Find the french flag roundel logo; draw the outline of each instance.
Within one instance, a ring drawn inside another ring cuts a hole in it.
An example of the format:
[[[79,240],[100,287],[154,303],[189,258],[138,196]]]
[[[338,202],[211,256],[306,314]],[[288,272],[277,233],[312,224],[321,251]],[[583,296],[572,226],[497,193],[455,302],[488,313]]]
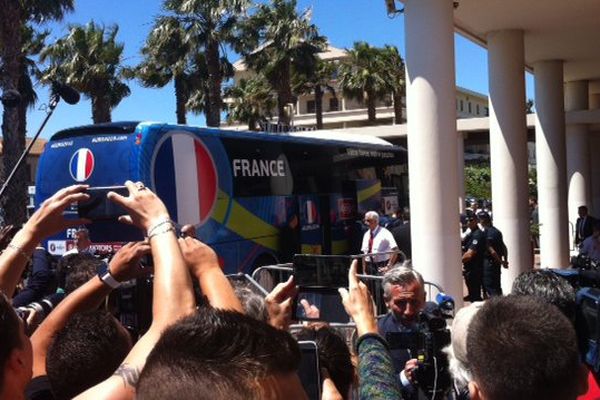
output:
[[[90,149],[85,148],[81,148],[75,152],[71,158],[69,170],[72,177],[75,181],[79,182],[83,182],[87,180],[91,175],[94,169],[95,163],[94,156]]]
[[[217,169],[211,153],[202,141],[190,134],[182,133],[177,133],[169,136],[159,144],[153,160],[153,182],[156,192],[166,205],[172,218],[181,224],[203,225],[211,216],[216,204],[219,185]]]

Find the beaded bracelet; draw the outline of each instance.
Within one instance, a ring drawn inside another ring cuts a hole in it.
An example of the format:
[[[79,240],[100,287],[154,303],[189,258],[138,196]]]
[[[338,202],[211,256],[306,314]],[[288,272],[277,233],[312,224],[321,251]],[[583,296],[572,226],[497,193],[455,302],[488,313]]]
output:
[[[30,259],[30,257],[23,251],[22,247],[19,246],[12,243],[7,244],[7,248],[11,248],[11,249],[19,254],[28,262]]]

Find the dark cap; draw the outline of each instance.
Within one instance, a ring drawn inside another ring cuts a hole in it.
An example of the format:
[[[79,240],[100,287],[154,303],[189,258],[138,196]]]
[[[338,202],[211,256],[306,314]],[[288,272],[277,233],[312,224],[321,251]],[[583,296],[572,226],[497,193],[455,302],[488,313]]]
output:
[[[482,211],[477,214],[478,219],[480,220],[487,221],[491,221],[491,218],[488,212]]]
[[[463,224],[471,221],[476,219],[476,217],[472,211],[468,211],[460,215],[460,220]]]

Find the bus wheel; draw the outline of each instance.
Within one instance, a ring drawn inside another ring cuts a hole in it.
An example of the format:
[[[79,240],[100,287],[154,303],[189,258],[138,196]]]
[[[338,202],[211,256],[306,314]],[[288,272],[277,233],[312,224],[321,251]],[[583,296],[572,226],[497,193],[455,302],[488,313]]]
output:
[[[266,291],[271,292],[274,287],[281,281],[280,273],[276,271],[271,270],[263,269],[254,274],[254,272],[261,267],[273,265],[277,264],[277,260],[273,256],[269,254],[262,254],[254,261],[252,269],[254,278]]]

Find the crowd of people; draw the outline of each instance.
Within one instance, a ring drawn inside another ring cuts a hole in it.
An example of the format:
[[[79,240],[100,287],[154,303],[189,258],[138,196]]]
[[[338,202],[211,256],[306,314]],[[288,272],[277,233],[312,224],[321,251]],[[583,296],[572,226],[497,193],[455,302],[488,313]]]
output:
[[[315,341],[318,351],[321,399],[409,399],[439,395],[457,399],[573,399],[587,391],[589,374],[580,357],[571,315],[575,297],[558,277],[543,271],[524,276],[507,297],[495,286],[497,275],[493,270],[486,288],[491,299],[458,311],[447,351],[453,384],[443,393],[438,375],[445,366],[438,354],[414,353],[411,346],[394,345],[394,338],[423,330],[424,315],[439,316],[439,306],[426,300],[424,277],[406,261],[399,263],[383,247],[398,247],[379,227],[377,212],[365,215],[369,228],[363,240],[365,254],[383,252],[387,257],[373,257],[363,266],[355,259],[348,270],[348,287],[339,289],[340,300],[355,326],[355,341],[348,346],[346,338],[326,323],[310,324],[291,334],[293,300],[298,290],[292,275],[264,297],[224,276],[215,251],[194,237],[193,226],[179,239],[164,203],[140,182],[126,182],[128,197],[109,192],[109,198],[128,212],[119,221],[135,225],[145,233],[145,241],[125,244],[107,263],[89,254],[89,237],[84,229],[78,230],[75,254],[64,257],[57,272],[47,277],[43,250],[38,247],[45,238],[65,229],[84,225],[91,221],[66,219],[62,213],[73,203],[87,199],[86,185],[75,185],[61,190],[44,202],[20,230],[4,236],[0,265],[0,399],[134,398],[154,399],[307,399],[305,384],[297,373],[302,360],[298,341]],[[151,318],[148,328],[133,336],[116,316],[110,293],[134,279],[140,279],[153,274]],[[387,312],[378,318],[369,287],[358,276],[362,266],[383,274],[382,287]],[[487,257],[493,267],[506,261],[506,254],[492,246],[490,216],[477,215],[488,236],[484,242],[498,253]],[[25,267],[33,260],[32,282],[53,282],[53,289],[29,283],[18,291]],[[428,359],[433,358],[433,391],[425,392],[424,369]],[[492,249],[479,247],[473,238],[466,253],[473,259]],[[142,262],[151,255],[152,263]]]

